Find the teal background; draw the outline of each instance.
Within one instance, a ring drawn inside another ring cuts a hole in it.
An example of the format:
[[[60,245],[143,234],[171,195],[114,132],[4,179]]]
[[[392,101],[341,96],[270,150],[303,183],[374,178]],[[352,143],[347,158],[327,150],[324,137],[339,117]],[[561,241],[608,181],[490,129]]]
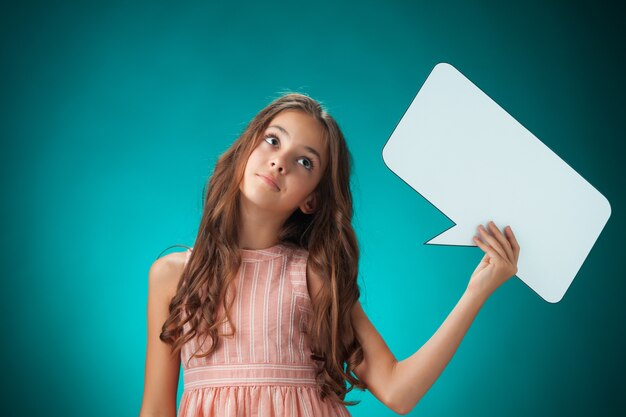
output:
[[[457,302],[482,254],[479,248],[428,246],[423,243],[453,225],[450,220],[384,166],[382,148],[434,65],[450,62],[607,197],[613,207],[611,218],[561,303],[548,304],[515,277],[506,283],[485,304],[447,368],[410,415],[431,416],[489,415],[550,416],[624,415],[625,371],[624,186],[624,11],[615,3],[523,1],[504,2],[390,1],[324,2],[154,2],[4,1],[0,7],[1,84],[2,262],[3,368],[2,415],[137,416],[141,403],[146,342],[147,270],[162,250],[177,243],[192,246],[200,217],[202,189],[219,154],[232,143],[250,119],[283,90],[302,91],[321,101],[338,120],[354,157],[355,225],[361,246],[360,281],[364,309],[398,359],[409,357],[436,331]],[[355,417],[396,415],[368,392],[351,392],[347,399],[363,401],[349,410]],[[489,192],[477,181],[475,193]]]

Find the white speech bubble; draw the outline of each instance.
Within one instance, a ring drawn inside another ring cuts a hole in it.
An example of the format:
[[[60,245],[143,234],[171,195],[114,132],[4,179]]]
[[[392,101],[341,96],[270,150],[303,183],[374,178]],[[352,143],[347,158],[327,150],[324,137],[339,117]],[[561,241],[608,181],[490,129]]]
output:
[[[608,200],[557,155],[450,64],[442,63],[436,65],[400,121],[383,149],[383,158],[387,167],[447,216],[456,224],[424,244],[476,246],[472,239],[477,232],[476,227],[492,219],[502,232],[506,225],[510,225],[520,245],[517,276],[546,301],[555,303],[561,300],[608,220],[612,211]]]

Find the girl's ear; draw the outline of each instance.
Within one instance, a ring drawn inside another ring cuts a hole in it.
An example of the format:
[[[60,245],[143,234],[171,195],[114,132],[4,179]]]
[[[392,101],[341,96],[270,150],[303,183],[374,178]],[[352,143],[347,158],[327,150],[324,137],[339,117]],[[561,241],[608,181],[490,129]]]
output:
[[[311,214],[316,211],[317,205],[317,197],[316,193],[312,193],[307,199],[300,207],[300,209],[303,213],[307,214]]]

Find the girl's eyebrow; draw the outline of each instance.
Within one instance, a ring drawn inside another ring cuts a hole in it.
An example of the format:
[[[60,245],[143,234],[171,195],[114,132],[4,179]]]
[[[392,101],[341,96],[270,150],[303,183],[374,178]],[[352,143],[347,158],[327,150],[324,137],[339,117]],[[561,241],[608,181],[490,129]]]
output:
[[[318,159],[320,161],[322,160],[319,152],[313,148],[309,146],[304,145],[303,147],[310,152],[315,155]],[[268,127],[272,127],[276,128],[286,135],[287,137],[291,139],[290,135],[289,134],[286,129],[285,130],[282,126],[276,125],[272,125]]]

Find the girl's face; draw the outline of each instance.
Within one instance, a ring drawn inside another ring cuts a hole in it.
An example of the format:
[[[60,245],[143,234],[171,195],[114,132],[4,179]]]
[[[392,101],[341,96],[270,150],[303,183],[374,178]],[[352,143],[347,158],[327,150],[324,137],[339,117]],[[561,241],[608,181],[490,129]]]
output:
[[[321,178],[328,161],[327,149],[324,143],[322,128],[316,120],[305,113],[295,110],[285,110],[276,115],[269,124],[249,158],[246,165],[243,179],[240,185],[241,197],[259,208],[289,215],[299,207],[305,213],[311,213],[311,207],[306,204],[311,201],[313,193]],[[272,180],[277,186],[271,184]]]

